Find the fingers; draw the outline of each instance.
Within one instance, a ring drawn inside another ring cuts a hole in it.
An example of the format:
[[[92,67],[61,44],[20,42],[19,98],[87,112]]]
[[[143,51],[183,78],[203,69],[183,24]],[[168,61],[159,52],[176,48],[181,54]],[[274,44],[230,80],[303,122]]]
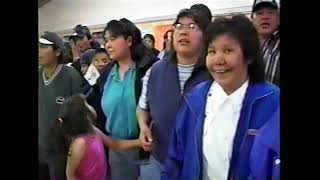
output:
[[[142,146],[142,148],[146,151],[151,151],[152,149],[152,139],[151,130],[150,132],[149,128],[144,128],[140,133],[140,138],[139,138],[141,142]]]
[[[146,137],[148,142],[152,142],[153,141],[151,132],[149,128],[148,127],[144,129],[143,132],[145,136]]]

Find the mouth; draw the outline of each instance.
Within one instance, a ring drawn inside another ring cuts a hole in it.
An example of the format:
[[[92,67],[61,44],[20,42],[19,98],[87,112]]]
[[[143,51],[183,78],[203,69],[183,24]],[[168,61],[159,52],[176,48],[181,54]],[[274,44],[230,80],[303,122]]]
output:
[[[228,69],[220,69],[218,70],[214,70],[214,73],[219,74],[224,74],[232,70]]]
[[[107,50],[107,51],[109,55],[113,53],[115,51],[111,51]]]
[[[190,41],[186,39],[182,39],[178,41],[179,44],[184,45],[190,44]]]
[[[268,28],[270,25],[270,23],[263,23],[259,25],[261,26],[259,27],[264,28]]]

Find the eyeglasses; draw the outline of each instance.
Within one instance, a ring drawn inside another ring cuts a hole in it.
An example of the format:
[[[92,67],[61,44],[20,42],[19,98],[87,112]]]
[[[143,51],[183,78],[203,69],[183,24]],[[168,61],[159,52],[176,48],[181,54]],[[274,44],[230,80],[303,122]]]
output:
[[[174,24],[173,26],[175,30],[181,30],[185,28],[186,29],[190,31],[195,31],[199,30],[199,28],[196,24],[192,23],[187,25],[182,25],[184,24],[176,23],[178,24]]]

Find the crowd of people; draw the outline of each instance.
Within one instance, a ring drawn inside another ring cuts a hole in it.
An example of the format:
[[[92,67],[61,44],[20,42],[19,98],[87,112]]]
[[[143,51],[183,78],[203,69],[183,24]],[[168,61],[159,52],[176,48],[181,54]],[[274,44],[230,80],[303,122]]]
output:
[[[82,25],[77,25],[70,37],[69,51],[65,50],[66,43],[54,32],[45,32],[39,39],[39,104],[38,108],[39,180],[199,180],[273,180],[280,179],[279,115],[280,107],[280,56],[279,7],[275,0],[254,0],[250,19],[242,15],[236,15],[232,17],[219,17],[212,20],[211,10],[205,4],[196,4],[179,12],[172,26],[163,36],[164,40],[162,51],[155,49],[155,37],[151,34],[147,34],[142,37],[141,32],[134,23],[125,18],[109,21],[103,31],[104,45],[94,42],[89,29]]]

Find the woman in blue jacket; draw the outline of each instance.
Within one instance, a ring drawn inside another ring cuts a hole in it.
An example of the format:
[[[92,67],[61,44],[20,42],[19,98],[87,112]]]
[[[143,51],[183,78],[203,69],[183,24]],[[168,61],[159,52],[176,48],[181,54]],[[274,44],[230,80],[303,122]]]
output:
[[[206,65],[211,75],[215,81],[210,81],[204,82],[198,85],[189,93],[184,96],[184,99],[176,118],[176,125],[173,131],[167,157],[162,175],[162,179],[170,179],[193,180],[199,179],[210,180],[244,180],[248,179],[250,172],[250,154],[256,134],[259,130],[271,117],[277,109],[279,105],[279,89],[271,84],[265,82],[264,77],[263,61],[260,59],[259,48],[259,41],[257,32],[250,20],[243,16],[236,16],[232,18],[220,18],[211,23],[207,29],[205,34],[205,38],[207,50]]]

